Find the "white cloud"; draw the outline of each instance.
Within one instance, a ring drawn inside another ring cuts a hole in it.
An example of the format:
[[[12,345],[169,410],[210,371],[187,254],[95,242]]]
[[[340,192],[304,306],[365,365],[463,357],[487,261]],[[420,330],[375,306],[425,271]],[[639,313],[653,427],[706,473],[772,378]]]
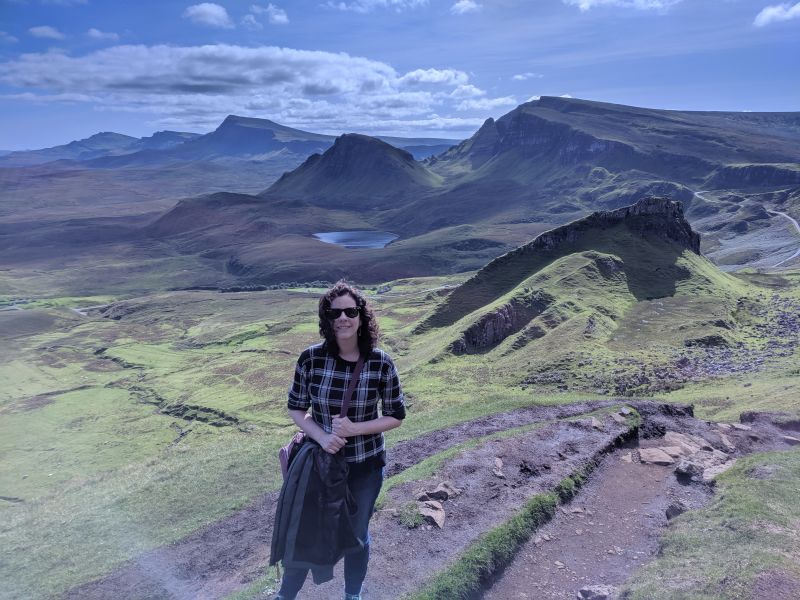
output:
[[[482,5],[477,3],[473,0],[459,0],[451,6],[450,12],[454,14],[460,15],[472,12],[477,12],[482,9]]]
[[[594,7],[603,6],[617,6],[627,8],[633,8],[641,10],[665,10],[670,7],[681,2],[683,0],[562,0],[565,4],[578,6],[581,11],[586,11]]]
[[[428,0],[369,0],[339,1],[329,0],[324,6],[335,9],[345,11],[350,11],[360,13],[367,13],[379,8],[390,8],[399,12],[408,9],[414,9],[428,5]]]
[[[66,36],[54,27],[50,26],[37,26],[31,28],[28,30],[31,35],[38,38],[47,39],[63,40]]]
[[[513,80],[518,81],[524,81],[530,79],[539,78],[543,78],[543,75],[538,73],[526,72],[527,73],[515,74],[512,78]]]
[[[464,100],[455,108],[460,111],[475,110],[490,110],[505,106],[516,106],[518,103],[514,97],[506,96],[508,97],[492,98],[485,98]]]
[[[400,79],[401,83],[410,85],[425,84],[438,84],[461,85],[466,84],[468,80],[467,74],[461,71],[450,69],[431,69],[417,69],[403,75]]]
[[[486,92],[471,84],[467,84],[465,85],[460,85],[449,94],[449,97],[456,99],[473,98],[484,96]]]
[[[104,32],[99,30],[95,28],[90,28],[87,32],[88,36],[94,39],[99,40],[118,41],[120,36],[116,33],[110,32]]]
[[[257,19],[253,14],[248,13],[242,18],[241,23],[245,28],[252,30],[262,30],[263,26]]]
[[[800,18],[800,1],[793,5],[787,3],[776,5],[770,5],[761,10],[756,17],[753,24],[758,27],[762,27],[775,22],[787,21],[796,18]]]
[[[17,43],[19,40],[15,37],[11,35],[4,31],[0,31],[0,43]]]
[[[559,95],[562,98],[573,98],[573,96],[567,93]]]
[[[187,7],[182,16],[196,24],[222,28],[233,28],[234,25],[225,8],[219,4],[206,2]]]
[[[126,111],[153,115],[153,123],[205,130],[216,126],[229,113],[268,118],[290,125],[321,130],[354,131],[386,131],[390,126],[398,130],[459,131],[467,135],[475,122],[480,126],[486,109],[517,104],[513,98],[486,99],[486,92],[470,83],[467,74],[454,69],[419,68],[402,75],[386,63],[346,54],[273,47],[248,47],[218,44],[192,47],[128,45],[113,46],[77,56],[58,50],[24,54],[0,64],[0,83],[13,86],[28,94],[23,98],[35,102],[84,102],[101,111]],[[457,119],[447,116],[457,111],[476,111]]]
[[[537,101],[541,99],[541,96],[539,95],[533,95],[525,102],[528,102]]]
[[[17,94],[4,94],[0,95],[0,100],[15,100],[40,104],[57,103],[68,103],[89,102],[101,100],[99,98],[83,94],[73,93],[51,94],[37,94],[26,92]]]
[[[289,20],[286,11],[271,3],[266,7],[262,7],[258,5],[252,5],[250,10],[254,14],[260,15],[261,14],[266,14],[270,23],[273,24],[288,24]]]

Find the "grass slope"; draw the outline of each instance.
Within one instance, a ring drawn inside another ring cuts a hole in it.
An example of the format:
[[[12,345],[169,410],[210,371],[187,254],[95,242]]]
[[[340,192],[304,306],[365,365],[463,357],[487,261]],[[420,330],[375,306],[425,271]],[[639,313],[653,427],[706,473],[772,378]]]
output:
[[[243,293],[171,292],[118,301],[109,314],[120,318],[82,317],[65,308],[83,300],[55,298],[1,314],[5,324],[23,323],[0,352],[0,412],[0,460],[11,467],[1,471],[0,573],[10,598],[44,598],[105,573],[144,550],[169,543],[237,509],[257,495],[278,486],[276,450],[292,429],[282,407],[288,378],[299,349],[317,339],[313,317],[319,289]],[[398,361],[408,399],[409,415],[403,427],[389,434],[390,443],[476,417],[528,405],[585,400],[635,367],[624,360],[655,364],[683,348],[683,340],[721,330],[709,321],[731,319],[737,327],[721,331],[734,343],[766,348],[773,333],[759,328],[785,314],[756,308],[800,300],[799,275],[731,277],[690,252],[668,263],[685,275],[672,281],[673,294],[656,300],[641,299],[631,290],[626,269],[604,278],[600,266],[612,256],[593,249],[561,256],[491,301],[502,304],[538,285],[553,296],[553,319],[544,336],[515,349],[513,337],[481,354],[455,355],[446,348],[479,314],[467,314],[451,326],[413,334],[419,323],[463,277],[394,280],[372,291],[385,332],[384,345]],[[796,410],[800,381],[795,355],[779,357],[759,371],[699,377],[668,393],[675,401],[694,400],[699,414],[729,419],[748,407]],[[606,320],[592,335],[584,335],[588,317],[602,314]],[[237,420],[223,426],[212,426],[208,418],[216,410]],[[534,380],[560,371],[563,383]],[[771,538],[776,549],[786,548],[784,537]],[[91,297],[85,305],[107,300]]]

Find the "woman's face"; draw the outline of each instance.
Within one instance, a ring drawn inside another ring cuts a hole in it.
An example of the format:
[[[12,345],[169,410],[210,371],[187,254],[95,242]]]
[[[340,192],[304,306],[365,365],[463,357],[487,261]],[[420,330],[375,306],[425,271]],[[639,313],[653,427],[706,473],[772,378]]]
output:
[[[357,336],[357,332],[360,324],[360,315],[357,314],[353,317],[349,317],[342,311],[339,316],[332,320],[333,329],[338,343]],[[348,294],[334,298],[331,302],[331,309],[345,309],[357,307],[357,304],[354,298]]]

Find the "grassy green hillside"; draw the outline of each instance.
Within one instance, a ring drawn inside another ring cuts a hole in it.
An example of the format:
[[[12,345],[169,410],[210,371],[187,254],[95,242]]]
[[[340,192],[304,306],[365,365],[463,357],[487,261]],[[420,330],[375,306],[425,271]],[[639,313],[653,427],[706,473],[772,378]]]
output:
[[[202,525],[231,513],[279,482],[275,452],[292,430],[282,404],[297,352],[317,338],[314,313],[319,289],[297,289],[242,293],[175,292],[123,299],[84,318],[68,308],[105,303],[109,298],[54,299],[0,312],[0,322],[11,334],[0,352],[0,379],[6,382],[0,396],[0,461],[10,467],[1,471],[0,573],[10,598],[43,598],[100,575],[141,552],[181,538]],[[800,275],[768,276],[755,273],[739,278],[724,274],[690,251],[676,255],[672,264],[684,274],[670,283],[671,295],[647,300],[647,273],[631,287],[637,269],[625,270],[626,260],[599,251],[581,250],[555,259],[491,301],[490,307],[466,314],[447,327],[413,333],[425,316],[447,305],[447,293],[465,278],[441,277],[392,281],[371,291],[385,335],[384,346],[396,358],[408,397],[409,417],[403,427],[390,433],[390,443],[484,414],[532,404],[561,403],[616,393],[658,396],[697,403],[697,413],[708,418],[732,419],[748,408],[797,411],[800,383],[795,346],[774,348],[781,326],[791,335],[791,313],[800,302]],[[456,354],[451,343],[492,307],[530,296],[535,289],[553,298],[546,310],[532,319],[545,333],[520,346],[515,335],[480,353]],[[683,358],[694,370],[682,380],[658,380],[655,371],[672,367]],[[726,347],[684,346],[686,341],[718,334],[726,340]],[[643,370],[652,383],[634,385]],[[589,318],[595,318],[596,327],[587,333]],[[657,391],[655,382],[670,383]]]

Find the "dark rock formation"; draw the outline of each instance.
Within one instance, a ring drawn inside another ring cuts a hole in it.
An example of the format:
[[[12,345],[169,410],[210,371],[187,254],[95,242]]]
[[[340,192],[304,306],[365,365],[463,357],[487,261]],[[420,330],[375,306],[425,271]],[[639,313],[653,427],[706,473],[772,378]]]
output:
[[[554,299],[546,293],[536,292],[526,298],[521,299],[516,298],[485,315],[467,329],[457,341],[452,344],[451,349],[455,354],[473,353],[488,349],[500,343],[510,335],[519,331],[552,303]]]
[[[681,203],[664,198],[648,197],[633,205],[610,211],[596,212],[584,218],[544,233],[514,252],[525,251],[536,248],[547,249],[554,249],[563,244],[577,241],[583,233],[594,228],[606,228],[624,222],[632,229],[643,234],[652,234],[678,243],[700,255],[700,235],[693,231],[684,217]],[[513,252],[495,259],[499,261],[513,254]]]

